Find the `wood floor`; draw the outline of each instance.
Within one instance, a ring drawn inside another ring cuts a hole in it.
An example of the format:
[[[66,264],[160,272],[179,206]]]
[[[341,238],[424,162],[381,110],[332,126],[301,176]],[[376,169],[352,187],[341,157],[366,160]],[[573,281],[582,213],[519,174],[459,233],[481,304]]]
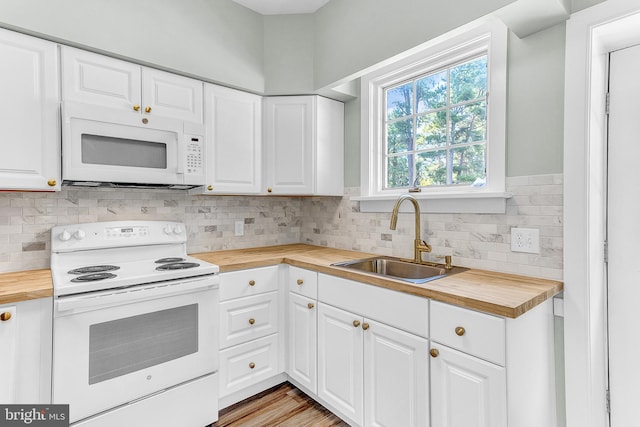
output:
[[[298,389],[289,383],[285,383],[222,410],[219,415],[219,421],[212,425],[217,427],[238,426],[264,427],[268,426],[297,427],[320,427],[349,426],[346,423]]]

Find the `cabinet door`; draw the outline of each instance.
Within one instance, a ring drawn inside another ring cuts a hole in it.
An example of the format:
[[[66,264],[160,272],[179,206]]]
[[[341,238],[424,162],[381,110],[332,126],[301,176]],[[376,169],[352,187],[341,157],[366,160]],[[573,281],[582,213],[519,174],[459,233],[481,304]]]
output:
[[[318,302],[318,396],[323,399],[343,416],[358,425],[362,425],[363,417],[363,336],[361,327],[363,322],[362,318],[351,313]]]
[[[63,100],[104,106],[139,114],[142,105],[141,92],[141,67],[135,64],[82,50],[66,47],[62,47],[62,86]]]
[[[16,313],[17,311],[15,306],[4,306],[0,308],[0,343],[2,343],[2,351],[0,351],[0,381],[3,385],[0,388],[0,401],[4,404],[10,404],[15,403],[15,398],[16,382],[15,374],[17,370],[17,357],[16,348],[18,345],[17,338],[18,334]],[[39,337],[32,337],[33,340]]]
[[[195,123],[203,123],[203,83],[198,80],[154,69],[142,67],[142,113],[173,118]]]
[[[420,427],[429,425],[429,376],[428,372],[429,358],[429,346],[427,340],[370,320],[365,319],[364,341],[364,410],[364,426],[393,426]]]
[[[11,190],[60,190],[60,131],[58,69],[58,53],[56,44],[6,30],[0,30],[0,115],[1,119],[0,134],[0,188]]]
[[[262,100],[260,96],[214,85],[208,84],[205,87],[205,121],[207,129],[207,146],[206,177],[205,193],[237,193],[249,194],[261,192],[262,159]]]
[[[291,96],[289,97],[273,97],[265,98],[265,171],[267,192],[274,194],[314,194],[314,178],[315,111],[314,96]]]
[[[432,351],[431,364],[431,403],[432,425],[440,427],[507,427],[506,387],[506,379],[505,368],[493,364],[433,342],[431,346]]]
[[[317,301],[291,292],[289,294],[289,333],[288,338],[289,358],[288,373],[291,378],[305,387],[313,393],[316,393],[316,356],[317,322]]]

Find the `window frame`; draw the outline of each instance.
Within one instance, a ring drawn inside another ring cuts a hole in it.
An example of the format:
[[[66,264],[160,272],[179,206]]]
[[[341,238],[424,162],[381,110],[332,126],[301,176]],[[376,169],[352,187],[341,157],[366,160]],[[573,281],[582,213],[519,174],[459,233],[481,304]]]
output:
[[[427,211],[452,212],[503,212],[510,194],[505,191],[506,171],[506,122],[507,78],[507,49],[508,31],[506,26],[495,18],[469,24],[454,30],[387,61],[379,68],[361,78],[361,196],[353,199],[361,201],[362,211],[391,211],[379,203],[366,204],[372,202],[395,200],[399,195],[407,193],[407,188],[384,189],[385,173],[384,161],[385,137],[384,121],[386,112],[384,90],[397,84],[485,53],[488,57],[487,102],[486,183],[483,187],[460,186],[443,186],[423,187],[421,192],[410,193],[418,199],[428,199]],[[478,204],[478,199],[487,199]]]

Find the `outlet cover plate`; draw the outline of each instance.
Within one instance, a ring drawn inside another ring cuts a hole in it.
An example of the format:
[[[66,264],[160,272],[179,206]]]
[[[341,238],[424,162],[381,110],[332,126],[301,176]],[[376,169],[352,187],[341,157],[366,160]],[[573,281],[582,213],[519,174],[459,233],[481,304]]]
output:
[[[519,228],[511,228],[511,251],[516,252],[520,252],[538,254],[540,253],[540,248],[539,229]]]
[[[240,221],[235,221],[235,236],[243,236],[244,234],[244,221],[242,220],[238,220]]]

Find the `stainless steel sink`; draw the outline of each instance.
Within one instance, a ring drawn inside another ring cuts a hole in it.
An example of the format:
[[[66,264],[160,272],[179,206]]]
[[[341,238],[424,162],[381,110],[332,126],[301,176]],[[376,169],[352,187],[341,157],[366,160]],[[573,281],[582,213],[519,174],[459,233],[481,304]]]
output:
[[[345,268],[406,281],[413,283],[423,283],[463,271],[467,268],[455,267],[449,270],[445,269],[444,265],[438,264],[429,265],[423,264],[419,264],[403,260],[389,257],[376,257],[366,259],[335,263],[332,266]]]

